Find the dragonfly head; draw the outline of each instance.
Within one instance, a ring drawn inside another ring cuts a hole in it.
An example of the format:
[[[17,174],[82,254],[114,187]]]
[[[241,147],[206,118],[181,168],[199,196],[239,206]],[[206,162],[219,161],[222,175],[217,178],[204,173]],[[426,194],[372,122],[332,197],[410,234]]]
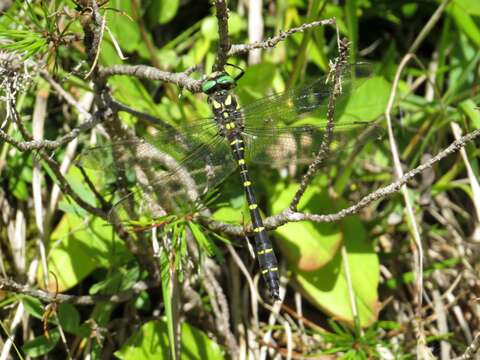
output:
[[[202,83],[202,91],[208,95],[212,94],[221,90],[230,90],[236,86],[236,79],[230,75],[225,72],[215,73]]]

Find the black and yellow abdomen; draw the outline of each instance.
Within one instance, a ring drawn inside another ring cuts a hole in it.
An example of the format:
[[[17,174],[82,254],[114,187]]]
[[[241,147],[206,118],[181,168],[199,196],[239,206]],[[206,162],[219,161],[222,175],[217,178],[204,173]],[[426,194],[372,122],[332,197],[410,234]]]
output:
[[[226,75],[222,75],[218,78],[225,82],[217,82],[207,83],[214,91],[209,92],[209,99],[220,134],[229,142],[231,148],[238,166],[248,205],[254,233],[255,243],[255,248],[262,276],[266,283],[271,296],[275,300],[279,300],[279,284],[278,265],[276,257],[273,250],[271,242],[265,229],[253,188],[253,183],[249,176],[247,165],[245,159],[244,141],[242,135],[243,123],[242,125],[237,101],[230,92],[228,87],[231,83]]]

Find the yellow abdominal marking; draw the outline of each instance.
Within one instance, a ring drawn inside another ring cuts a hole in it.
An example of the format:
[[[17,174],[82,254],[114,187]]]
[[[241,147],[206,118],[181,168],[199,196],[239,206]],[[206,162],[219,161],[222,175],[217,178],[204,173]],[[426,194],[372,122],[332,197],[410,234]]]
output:
[[[235,145],[238,141],[238,139],[233,140],[230,144],[231,145]]]
[[[249,209],[252,210],[256,209],[258,206],[257,204],[251,204],[250,206],[249,204]]]
[[[256,227],[258,228],[254,228],[254,232],[258,233],[264,230],[266,228],[262,227]]]
[[[269,253],[273,251],[272,248],[268,248],[268,249],[261,250],[257,252],[259,256],[260,255],[263,255]]]
[[[228,106],[232,103],[232,100],[231,95],[228,95],[225,99],[224,103],[227,107]]]
[[[225,128],[228,130],[234,129],[235,128],[235,124],[234,122],[230,122],[230,123],[225,124]]]
[[[238,159],[238,164],[240,165],[244,165],[245,164],[245,160],[244,159],[240,159],[239,161]]]
[[[229,113],[226,111],[222,113],[222,114],[225,119],[229,117]]]
[[[245,181],[243,184],[244,187],[247,187],[251,185],[252,184],[251,181]]]

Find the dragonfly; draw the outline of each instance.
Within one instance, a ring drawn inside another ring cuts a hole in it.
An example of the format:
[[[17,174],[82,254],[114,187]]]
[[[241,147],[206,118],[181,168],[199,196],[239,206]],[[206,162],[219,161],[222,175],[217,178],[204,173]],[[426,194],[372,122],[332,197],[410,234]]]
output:
[[[243,70],[235,77],[224,71],[211,74],[202,84],[202,91],[206,94],[213,116],[179,125],[167,125],[157,131],[147,133],[140,138],[128,135],[111,141],[107,144],[88,149],[81,157],[82,165],[97,169],[109,169],[113,163],[124,171],[126,182],[136,183],[139,189],[126,193],[113,207],[124,210],[129,217],[144,213],[154,217],[177,211],[179,204],[200,202],[203,194],[219,185],[237,168],[247,202],[254,235],[256,253],[261,273],[272,300],[280,300],[278,262],[270,239],[263,222],[248,165],[252,162],[281,168],[293,164],[307,164],[312,161],[321,145],[327,122],[327,105],[331,90],[327,75],[310,83],[279,94],[266,97],[241,107],[233,90],[244,73]],[[333,134],[334,144],[358,135],[358,130],[368,127],[371,122],[353,117],[345,121],[341,121],[350,98],[371,73],[369,63],[344,66],[341,75],[341,94],[336,98],[335,125]]]

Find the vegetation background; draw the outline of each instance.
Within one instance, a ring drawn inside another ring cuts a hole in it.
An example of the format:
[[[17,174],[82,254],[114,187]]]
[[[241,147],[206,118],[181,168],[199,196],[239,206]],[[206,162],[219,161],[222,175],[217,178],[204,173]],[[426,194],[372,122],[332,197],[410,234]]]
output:
[[[459,138],[462,150],[439,161],[408,182],[408,190],[396,187],[354,214],[332,223],[325,218],[286,224],[270,232],[281,264],[282,283],[286,291],[283,303],[271,306],[261,300],[262,285],[244,236],[232,236],[247,214],[242,188],[233,174],[207,203],[214,219],[228,225],[223,233],[188,212],[157,220],[156,227],[144,222],[111,228],[103,205],[74,161],[76,155],[106,135],[92,120],[109,116],[133,134],[145,135],[158,119],[175,126],[210,114],[205,95],[179,88],[180,80],[159,70],[191,76],[192,82],[211,72],[218,54],[219,34],[216,13],[223,1],[153,0],[68,1],[3,1],[0,22],[1,119],[0,124],[0,308],[2,333],[0,358],[195,359],[252,358],[378,359],[439,358],[473,358],[480,341],[478,337],[480,318],[478,273],[480,200],[478,177],[478,151],[473,141],[465,145],[460,135],[480,129],[478,84],[480,51],[480,2],[476,0],[429,1],[321,0],[228,1],[228,34],[233,44],[253,43],[316,20],[336,18],[335,25],[317,26],[288,36],[274,47],[229,57],[228,61],[246,70],[236,89],[242,104],[305,83],[328,73],[330,63],[337,55],[337,34],[350,40],[350,62],[367,61],[373,65],[373,75],[348,105],[364,120],[382,119],[383,138],[372,138],[360,148],[348,147],[332,153],[332,161],[320,171],[304,195],[299,209],[306,214],[334,214],[428,161]],[[285,170],[252,166],[252,175],[265,215],[279,214],[287,207],[306,168],[293,164]],[[107,201],[112,199],[111,178],[87,169],[88,177]],[[152,250],[152,232],[158,234],[160,251]],[[397,92],[390,109],[386,107],[393,90]],[[141,64],[153,68],[133,68]]]

